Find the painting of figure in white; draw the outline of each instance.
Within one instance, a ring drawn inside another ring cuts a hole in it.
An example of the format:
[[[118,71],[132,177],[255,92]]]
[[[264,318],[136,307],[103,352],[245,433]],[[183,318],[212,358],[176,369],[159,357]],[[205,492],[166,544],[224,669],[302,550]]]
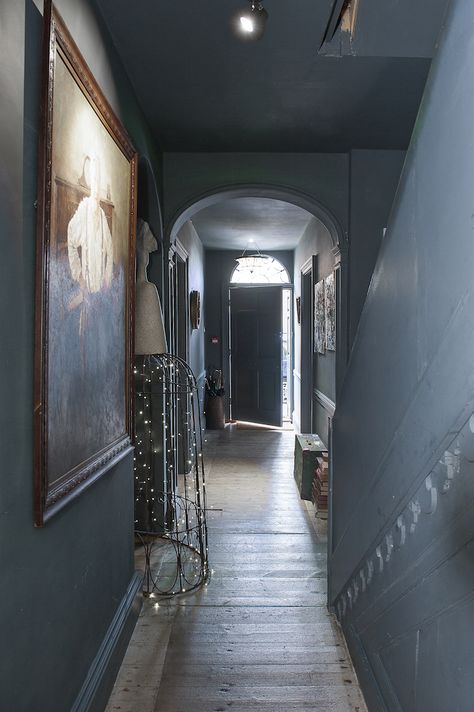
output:
[[[36,274],[35,369],[35,523],[40,527],[73,498],[115,466],[132,451],[132,373],[137,154],[127,134],[84,60],[63,21],[49,1],[44,12],[45,49],[43,65],[42,110],[38,168],[38,228]]]
[[[101,291],[109,289],[112,281],[113,265],[113,241],[106,215],[100,204],[99,193],[100,167],[99,158],[87,156],[84,162],[83,177],[89,176],[90,194],[81,200],[67,227],[67,240],[69,264],[72,278],[79,286],[79,292],[69,305],[70,310],[76,308],[80,309],[79,326],[79,334],[84,339],[87,329],[91,327],[91,317],[96,310],[97,296]]]
[[[129,254],[130,171],[129,162],[112,139],[71,76],[65,64],[57,57],[55,72],[51,220],[49,253],[48,350],[48,435],[47,474],[49,483],[60,481],[64,474],[73,472],[122,436],[126,430],[125,374],[126,362],[126,288]]]
[[[113,266],[113,247],[112,238],[105,213],[101,206],[99,197],[100,165],[98,157],[86,156],[83,174],[89,173],[90,195],[83,198],[68,225],[67,232],[68,254],[72,277],[80,283],[82,289],[86,289],[90,293],[97,293],[101,288],[110,286]]]

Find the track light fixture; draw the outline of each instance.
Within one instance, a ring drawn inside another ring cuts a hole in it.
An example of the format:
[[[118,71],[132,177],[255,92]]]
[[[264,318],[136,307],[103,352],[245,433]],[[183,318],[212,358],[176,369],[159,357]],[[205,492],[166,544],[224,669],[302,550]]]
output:
[[[263,36],[266,22],[268,18],[268,13],[259,0],[249,0],[249,7],[238,11],[234,16],[232,22],[234,33],[243,41],[254,41],[259,39]]]

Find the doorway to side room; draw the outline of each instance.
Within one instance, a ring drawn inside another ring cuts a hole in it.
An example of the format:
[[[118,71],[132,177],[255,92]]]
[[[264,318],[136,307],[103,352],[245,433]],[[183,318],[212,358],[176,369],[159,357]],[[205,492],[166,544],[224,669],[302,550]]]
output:
[[[186,361],[189,357],[189,327],[188,283],[189,257],[187,252],[177,239],[170,248],[169,259],[169,295],[168,299],[169,307],[169,332],[171,352]]]
[[[313,368],[312,364],[313,354],[312,323],[313,319],[312,282],[311,259],[301,269],[301,327],[300,331],[301,349],[300,353],[301,367],[300,425],[302,433],[308,433],[312,432],[312,404],[313,382]]]
[[[168,286],[169,290],[168,297],[169,341],[171,353],[188,363],[189,357],[189,302],[188,298],[189,286],[189,254],[177,238],[169,250],[168,279]],[[182,428],[182,433],[178,440],[178,468],[180,473],[188,472],[189,468],[189,456],[191,445],[187,431]],[[174,433],[178,434],[179,429],[177,420],[173,424]]]

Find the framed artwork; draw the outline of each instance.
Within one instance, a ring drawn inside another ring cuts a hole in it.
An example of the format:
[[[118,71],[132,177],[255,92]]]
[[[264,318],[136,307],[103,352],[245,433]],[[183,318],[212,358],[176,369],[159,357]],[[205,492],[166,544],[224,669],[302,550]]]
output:
[[[325,344],[326,340],[325,335],[326,322],[325,317],[325,292],[324,279],[314,285],[314,343],[313,347],[315,352],[322,354],[325,354]]]
[[[326,340],[326,348],[332,351],[336,351],[336,305],[335,282],[335,276],[333,271],[324,281],[325,287],[325,318]]]
[[[132,425],[132,382],[133,294],[135,277],[136,153],[127,135],[101,91],[60,17],[47,0],[44,15],[45,29],[43,67],[43,105],[39,168],[37,272],[36,277],[35,412],[35,521],[39,527],[68,502],[130,452]]]
[[[301,297],[296,297],[296,309],[297,323],[300,324],[301,322]]]
[[[193,330],[198,329],[200,325],[201,315],[200,293],[197,289],[190,292],[190,314],[191,326]]]

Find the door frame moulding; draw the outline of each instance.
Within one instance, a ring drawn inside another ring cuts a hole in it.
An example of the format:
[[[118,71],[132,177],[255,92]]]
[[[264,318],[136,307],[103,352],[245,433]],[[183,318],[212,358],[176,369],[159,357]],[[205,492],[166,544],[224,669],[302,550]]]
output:
[[[185,265],[186,282],[185,287],[186,296],[189,290],[188,280],[189,260],[189,254],[180,240],[177,237],[172,243],[168,243],[167,248],[168,262],[167,262],[165,290],[166,301],[165,308],[165,320],[169,352],[174,352],[177,340],[176,325],[172,323],[172,312],[178,298],[178,292],[175,293],[176,286],[175,281],[177,276],[178,264],[178,260]],[[183,316],[186,330],[185,343],[186,354],[189,355],[189,336],[188,332],[189,312],[189,304],[186,298],[185,305],[185,313]]]
[[[306,275],[311,271],[312,267],[312,257],[310,257],[300,268],[301,275]]]
[[[300,345],[299,382],[299,429],[303,432],[311,432],[313,417],[312,401],[313,381],[313,299],[312,295],[313,285],[313,265],[314,257],[312,254],[300,268],[298,278],[300,282],[301,316],[299,335]]]

